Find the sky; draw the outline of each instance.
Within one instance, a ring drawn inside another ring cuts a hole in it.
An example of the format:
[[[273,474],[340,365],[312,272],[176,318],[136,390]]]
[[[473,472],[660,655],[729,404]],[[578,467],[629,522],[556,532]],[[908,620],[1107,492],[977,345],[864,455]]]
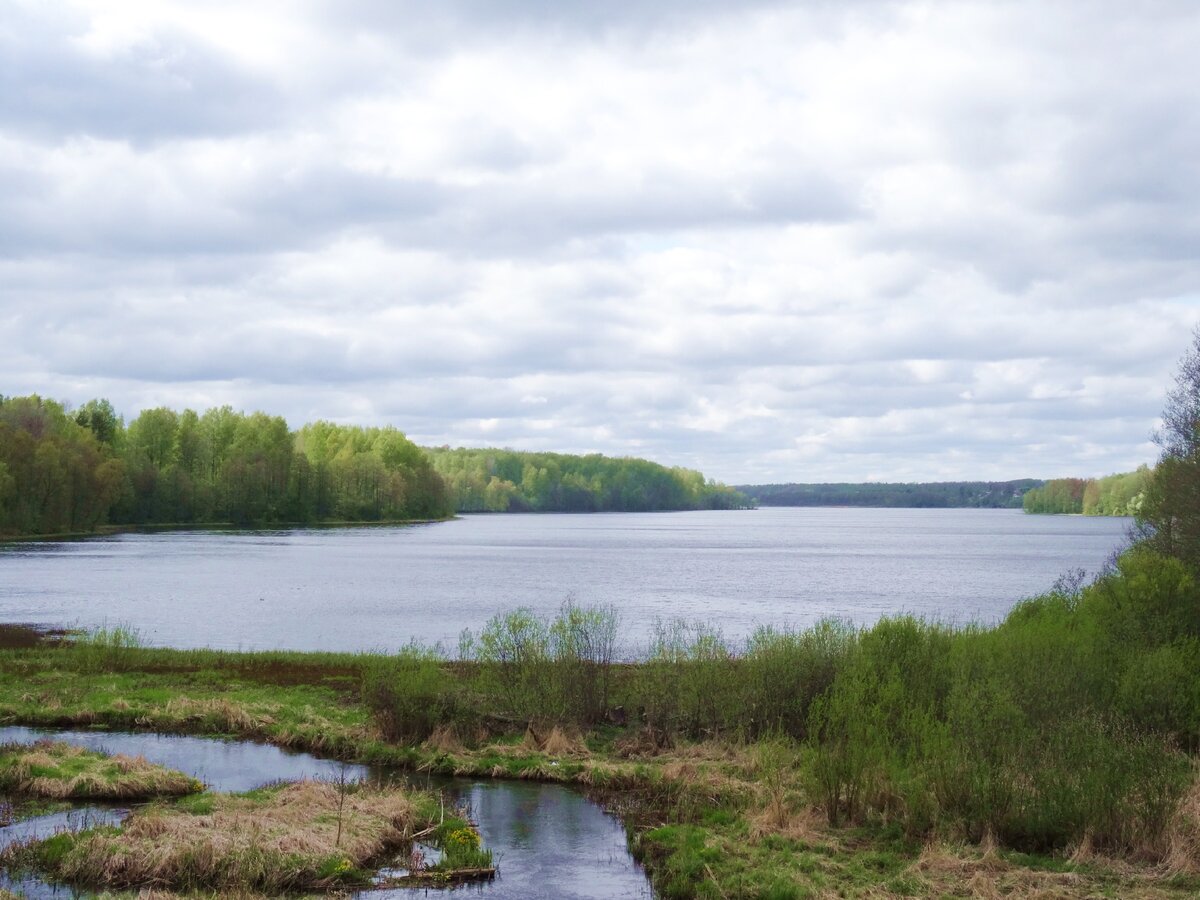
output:
[[[1097,476],[1155,461],[1151,432],[1200,314],[1200,6],[1192,2],[769,2],[537,0],[13,3],[0,0],[0,394],[38,393],[76,405],[105,396],[128,420],[148,407],[262,409],[298,425],[316,419],[398,427],[420,443],[644,456],[731,483]]]

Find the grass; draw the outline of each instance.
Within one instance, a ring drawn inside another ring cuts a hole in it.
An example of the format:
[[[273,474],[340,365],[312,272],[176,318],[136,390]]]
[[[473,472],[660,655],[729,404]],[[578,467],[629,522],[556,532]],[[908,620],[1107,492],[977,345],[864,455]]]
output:
[[[436,871],[448,878],[460,870],[490,868],[491,854],[479,847],[479,836],[467,821],[452,816],[439,823],[440,805],[432,796],[401,789],[302,780],[239,794],[200,793],[175,803],[160,802],[134,812],[121,828],[103,827],[77,833],[63,833],[13,849],[6,860],[10,865],[32,869],[59,883],[120,890],[150,886],[184,892],[241,890],[274,893],[345,888],[370,884],[371,871],[388,855],[408,845],[414,836],[424,833],[444,848],[444,857]]]
[[[52,800],[138,800],[181,795],[200,791],[204,788],[200,782],[183,774],[148,762],[142,758],[123,755],[109,756],[55,741],[40,741],[33,745],[0,745],[0,789],[8,794]]]

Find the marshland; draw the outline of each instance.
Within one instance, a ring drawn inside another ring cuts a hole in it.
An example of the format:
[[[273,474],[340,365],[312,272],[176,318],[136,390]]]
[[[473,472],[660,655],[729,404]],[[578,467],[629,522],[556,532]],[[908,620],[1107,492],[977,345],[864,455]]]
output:
[[[1180,560],[1138,544],[1093,582],[1064,580],[1045,594],[1022,601],[997,625],[951,626],[907,616],[886,617],[867,627],[831,619],[800,630],[762,628],[740,641],[696,622],[659,625],[636,660],[617,653],[620,616],[612,607],[566,604],[552,616],[521,608],[496,616],[462,639],[453,656],[417,643],[391,653],[241,652],[144,647],[136,634],[115,628],[5,651],[0,660],[0,718],[29,725],[224,736],[261,741],[341,760],[459,778],[513,779],[572,786],[622,817],[631,849],[661,897],[941,895],[985,883],[1006,894],[1186,896],[1200,890],[1200,791],[1195,754],[1200,738],[1199,609],[1194,578]]]

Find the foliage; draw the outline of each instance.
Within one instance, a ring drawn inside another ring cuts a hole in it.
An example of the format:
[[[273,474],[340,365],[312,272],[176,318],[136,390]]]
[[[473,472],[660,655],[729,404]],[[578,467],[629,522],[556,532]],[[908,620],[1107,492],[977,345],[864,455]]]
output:
[[[609,708],[619,619],[613,606],[584,607],[568,600],[553,620],[544,619],[525,607],[491,618],[477,638],[467,631],[462,642],[479,664],[480,688],[501,699],[498,712],[526,721],[569,721],[591,726],[602,721]]]
[[[375,722],[386,739],[408,743],[418,743],[429,737],[440,723],[456,721],[458,706],[454,687],[441,667],[439,655],[434,651],[410,644],[394,656],[374,658],[364,667],[362,677],[362,695],[364,703],[373,711]]]
[[[705,479],[701,473],[683,468],[669,468],[644,459],[607,457],[599,454],[578,455],[521,452],[504,449],[477,449],[440,447],[427,450],[434,467],[450,487],[458,512],[494,511],[585,512],[608,511],[645,511],[743,508],[750,502],[735,490]]]
[[[1063,478],[1048,481],[1042,487],[1031,490],[1024,495],[1023,506],[1026,513],[1049,514],[1078,514],[1083,512],[1084,495],[1089,483],[1088,479],[1074,478]]]
[[[1154,438],[1162,451],[1154,475],[1139,513],[1139,520],[1148,532],[1148,538],[1161,552],[1179,559],[1194,572],[1200,572],[1200,326],[1194,331],[1192,343],[1180,361],[1173,388],[1169,392],[1162,416],[1163,424]]]
[[[112,447],[99,440],[93,430],[72,420],[61,405],[36,396],[12,398],[0,397],[0,533],[41,534],[88,531],[103,523],[126,481],[123,462],[115,457]]]
[[[491,450],[421,449],[395,427],[367,428],[316,421],[292,432],[282,417],[235,411],[227,406],[199,412],[162,407],[144,410],[126,426],[107,400],[90,400],[73,412],[40,397],[0,398],[0,534],[33,535],[91,531],[102,524],[239,524],[394,521],[439,518],[456,511],[640,511],[741,508],[750,504],[744,496],[689,469],[667,467],[642,459]]]
[[[262,413],[243,414],[227,407],[180,413],[164,407],[145,410],[126,427],[107,400],[91,400],[70,415],[61,405],[36,397],[0,398],[0,534],[45,534],[90,531],[107,522],[136,525],[194,523],[266,524],[282,522],[379,521],[444,517],[452,512],[450,495],[425,453],[395,428],[361,428],[316,421],[293,433],[283,418]]]
[[[1139,514],[1151,485],[1153,474],[1149,468],[1143,465],[1133,472],[1115,474],[1098,479],[1080,479],[1076,478],[1054,479],[1026,493],[1023,502],[1023,508],[1028,513],[1051,514],[1074,514],[1116,516],[1134,516]]]

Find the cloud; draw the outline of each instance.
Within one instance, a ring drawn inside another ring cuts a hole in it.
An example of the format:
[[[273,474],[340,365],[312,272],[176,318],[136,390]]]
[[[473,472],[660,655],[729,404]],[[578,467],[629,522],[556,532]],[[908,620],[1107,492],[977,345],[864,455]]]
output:
[[[290,418],[393,423],[425,442],[640,454],[732,481],[971,478],[1102,474],[1154,459],[1148,436],[1200,305],[1200,89],[1191,74],[1200,13],[1183,1],[1134,10],[1121,4],[723,3],[315,3],[5,6],[0,48],[0,390],[82,400],[106,395],[128,416],[155,404],[262,408]]]

